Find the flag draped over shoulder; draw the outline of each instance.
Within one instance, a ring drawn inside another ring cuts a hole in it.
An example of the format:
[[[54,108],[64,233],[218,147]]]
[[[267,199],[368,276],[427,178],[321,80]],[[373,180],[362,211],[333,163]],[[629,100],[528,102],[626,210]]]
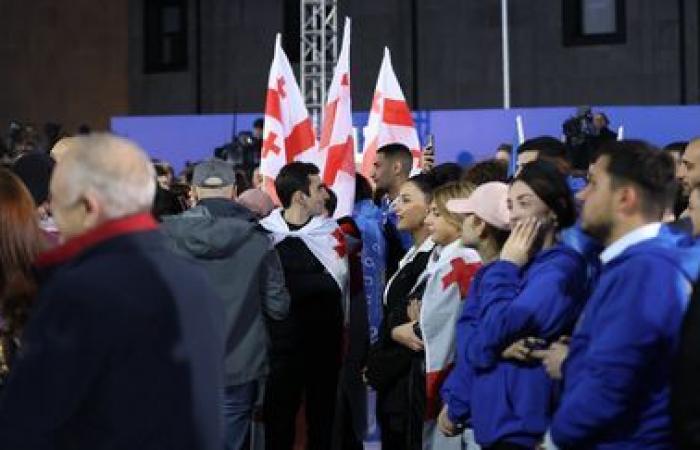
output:
[[[263,142],[261,148],[261,174],[266,177],[265,190],[275,199],[277,198],[272,182],[283,166],[292,161],[310,161],[317,152],[317,143],[312,123],[295,77],[288,59],[281,45],[281,35],[277,34],[274,55],[269,75],[265,108],[265,118],[263,132]]]
[[[363,150],[362,173],[369,178],[378,148],[390,143],[401,143],[407,146],[414,156],[414,168],[418,166],[420,162],[421,150],[417,132],[412,115],[393,69],[389,49],[385,48],[384,56],[381,66],[372,102],[368,124],[365,133],[365,144]]]
[[[436,420],[441,408],[439,391],[453,366],[455,357],[456,324],[461,310],[462,300],[466,297],[473,277],[481,266],[481,259],[475,250],[464,247],[459,239],[451,244],[433,251],[440,253],[436,261],[432,258],[421,278],[426,283],[421,303],[420,323],[425,349],[426,385],[426,407],[423,440],[425,449],[459,449],[459,439],[447,438],[436,429]]]
[[[335,72],[329,90],[328,98],[323,114],[323,122],[319,146],[323,182],[334,191],[338,199],[338,203],[334,216],[338,218],[352,214],[355,194],[355,171],[351,100],[350,89],[350,19],[346,18],[341,50]]]
[[[343,295],[343,309],[346,320],[349,297],[349,274],[346,242],[344,233],[335,220],[318,216],[314,217],[305,226],[298,230],[290,230],[282,215],[282,209],[278,208],[260,222],[260,225],[272,234],[273,243],[277,244],[288,236],[299,237],[318,260],[322,264],[337,283]]]

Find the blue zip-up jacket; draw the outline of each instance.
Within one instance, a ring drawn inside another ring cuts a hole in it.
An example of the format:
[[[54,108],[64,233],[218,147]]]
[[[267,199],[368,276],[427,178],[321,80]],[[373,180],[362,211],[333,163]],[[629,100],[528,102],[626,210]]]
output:
[[[532,447],[538,443],[548,428],[553,410],[555,386],[539,363],[522,363],[501,358],[502,351],[520,338],[538,337],[552,343],[563,335],[571,332],[587,298],[588,290],[586,263],[580,253],[568,246],[560,244],[537,254],[531,262],[522,269],[508,261],[496,261],[481,279],[481,295],[476,327],[467,344],[467,358],[474,375],[471,388],[471,408],[472,424],[477,442],[483,446],[489,446],[500,441]]]
[[[482,294],[481,281],[485,273],[493,267],[494,263],[490,263],[479,269],[473,278],[459,318],[456,327],[456,346],[455,365],[445,381],[441,389],[441,397],[448,408],[448,417],[453,423],[468,424],[470,420],[470,414],[471,383],[474,376],[466,356],[466,349],[476,328],[479,307]]]
[[[368,319],[370,332],[370,341],[373,343],[377,341],[379,336],[379,329],[382,320],[383,296],[385,287],[386,251],[386,242],[382,230],[382,212],[370,198],[355,203],[352,216],[360,231],[362,243],[361,256],[363,279],[363,289],[367,306]]]
[[[554,442],[561,448],[610,449],[672,449],[669,405],[671,372],[680,337],[681,322],[689,300],[691,284],[697,277],[700,266],[700,249],[691,239],[664,226],[657,237],[632,245],[604,266],[597,286],[586,306],[571,342],[568,356],[563,367],[564,390],[560,406],[553,419],[550,432]]]

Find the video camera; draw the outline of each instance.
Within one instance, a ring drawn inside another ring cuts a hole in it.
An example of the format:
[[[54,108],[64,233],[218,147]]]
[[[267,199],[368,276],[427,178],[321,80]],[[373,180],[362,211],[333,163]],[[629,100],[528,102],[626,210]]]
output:
[[[576,115],[566,120],[563,124],[563,132],[566,138],[567,144],[575,146],[583,144],[589,137],[597,135],[597,131],[593,124],[593,115],[590,107],[584,106],[578,108]]]
[[[250,180],[252,176],[254,169],[260,165],[261,149],[261,142],[259,138],[254,137],[252,133],[248,131],[242,131],[234,138],[232,142],[216,148],[213,153],[215,157],[231,163],[234,169],[244,170]]]
[[[594,149],[594,144],[593,142],[598,134],[598,132],[593,123],[593,115],[590,107],[586,106],[582,106],[577,109],[576,115],[569,118],[562,124],[563,133],[565,137],[568,154],[574,169],[587,171],[591,155]]]

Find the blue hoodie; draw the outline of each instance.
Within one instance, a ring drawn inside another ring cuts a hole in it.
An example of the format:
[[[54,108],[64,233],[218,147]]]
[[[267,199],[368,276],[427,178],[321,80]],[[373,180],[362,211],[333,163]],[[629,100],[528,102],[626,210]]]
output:
[[[563,367],[564,391],[560,405],[553,419],[550,432],[554,443],[564,448],[609,449],[672,449],[669,404],[672,363],[678,347],[682,319],[688,302],[692,282],[696,280],[700,266],[700,250],[691,239],[664,226],[656,237],[632,245],[604,265],[596,288],[585,308],[570,345],[569,354]]]
[[[448,408],[448,418],[454,423],[469,424],[471,414],[470,409],[471,385],[473,378],[473,373],[466,357],[466,351],[467,345],[475,331],[478,318],[478,312],[482,294],[481,281],[486,271],[493,267],[494,263],[490,263],[479,269],[473,278],[459,318],[456,327],[456,346],[455,365],[441,388],[441,397]]]
[[[571,332],[587,298],[588,290],[586,263],[580,253],[566,245],[559,245],[536,254],[534,259],[522,269],[510,262],[497,261],[483,275],[480,288],[482,292],[476,318],[477,324],[467,343],[467,358],[473,374],[470,403],[472,424],[477,442],[483,446],[488,446],[500,441],[532,447],[540,441],[548,427],[553,410],[555,386],[539,363],[523,363],[501,359],[502,351],[518,339],[532,336],[553,342],[563,335]]]

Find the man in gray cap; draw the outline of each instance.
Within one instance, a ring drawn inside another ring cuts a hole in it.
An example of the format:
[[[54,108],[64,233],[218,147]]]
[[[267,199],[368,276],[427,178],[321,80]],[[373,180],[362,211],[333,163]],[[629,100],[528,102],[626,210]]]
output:
[[[195,166],[192,183],[197,205],[183,214],[163,218],[162,230],[168,235],[175,250],[195,258],[208,273],[211,284],[224,303],[226,311],[225,401],[224,410],[226,425],[226,450],[239,450],[244,443],[261,386],[261,381],[268,371],[268,337],[265,324],[266,319],[281,320],[288,314],[289,299],[279,258],[269,237],[257,225],[251,212],[234,201],[236,189],[233,167],[222,160],[212,159]]]

